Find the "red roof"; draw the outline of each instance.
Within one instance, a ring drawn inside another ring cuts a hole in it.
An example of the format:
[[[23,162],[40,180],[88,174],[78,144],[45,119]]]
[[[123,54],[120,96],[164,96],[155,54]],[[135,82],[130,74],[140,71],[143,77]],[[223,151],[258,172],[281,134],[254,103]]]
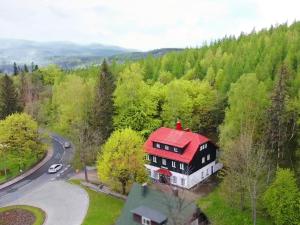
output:
[[[199,134],[187,131],[173,129],[162,127],[153,132],[150,136],[146,142],[144,146],[145,150],[148,154],[155,155],[161,157],[186,163],[190,163],[199,148],[199,146],[209,141],[208,138]],[[153,142],[157,142],[159,143],[166,144],[180,148],[186,147],[182,155],[181,154],[165,150],[153,148]]]
[[[156,172],[163,175],[168,176],[172,176],[172,174],[169,170],[161,168],[156,171]]]

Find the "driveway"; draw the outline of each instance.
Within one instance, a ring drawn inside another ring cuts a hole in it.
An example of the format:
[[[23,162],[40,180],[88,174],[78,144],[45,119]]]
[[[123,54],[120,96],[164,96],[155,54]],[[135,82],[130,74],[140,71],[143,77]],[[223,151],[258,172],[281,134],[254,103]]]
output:
[[[89,202],[89,198],[85,190],[75,185],[70,184],[62,180],[54,180],[56,181],[49,182],[42,185],[13,202],[9,203],[9,205],[22,204],[30,205],[38,207],[44,210],[47,214],[47,219],[45,225],[80,225],[85,217],[88,208]]]

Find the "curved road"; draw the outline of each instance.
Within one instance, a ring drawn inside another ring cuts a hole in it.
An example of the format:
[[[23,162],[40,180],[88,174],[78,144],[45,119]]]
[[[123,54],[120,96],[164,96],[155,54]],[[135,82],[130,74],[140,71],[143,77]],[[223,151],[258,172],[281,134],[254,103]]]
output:
[[[53,155],[51,159],[40,168],[29,176],[10,186],[0,190],[0,206],[6,205],[17,200],[38,187],[48,182],[58,180],[65,180],[69,178],[74,172],[69,163],[71,161],[73,154],[73,148],[64,149],[63,144],[66,140],[61,137],[57,135],[52,135]],[[63,168],[58,173],[54,174],[49,174],[47,173],[49,166],[56,163],[63,163]]]

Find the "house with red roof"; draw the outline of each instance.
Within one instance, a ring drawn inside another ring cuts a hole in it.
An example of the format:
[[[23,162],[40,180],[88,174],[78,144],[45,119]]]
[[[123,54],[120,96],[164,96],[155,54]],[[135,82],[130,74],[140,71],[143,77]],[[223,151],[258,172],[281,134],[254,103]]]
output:
[[[175,129],[162,127],[153,132],[145,143],[144,147],[148,164],[145,165],[151,178],[157,181],[189,189],[207,178],[214,173],[221,169],[222,165],[216,162],[218,147],[206,137],[200,134],[192,132],[188,129],[183,130],[180,121],[178,121]]]

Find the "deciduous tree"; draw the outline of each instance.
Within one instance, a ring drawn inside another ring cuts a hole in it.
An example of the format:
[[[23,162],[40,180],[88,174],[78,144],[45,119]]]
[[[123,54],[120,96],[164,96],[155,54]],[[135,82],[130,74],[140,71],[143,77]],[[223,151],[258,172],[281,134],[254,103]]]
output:
[[[99,156],[97,164],[98,174],[100,180],[113,186],[117,189],[121,189],[122,193],[125,194],[126,192],[127,185],[137,181],[138,182],[142,182],[146,180],[146,176],[144,164],[144,158],[143,145],[144,141],[142,137],[139,133],[130,129],[124,129],[113,132],[111,136],[104,145]]]

